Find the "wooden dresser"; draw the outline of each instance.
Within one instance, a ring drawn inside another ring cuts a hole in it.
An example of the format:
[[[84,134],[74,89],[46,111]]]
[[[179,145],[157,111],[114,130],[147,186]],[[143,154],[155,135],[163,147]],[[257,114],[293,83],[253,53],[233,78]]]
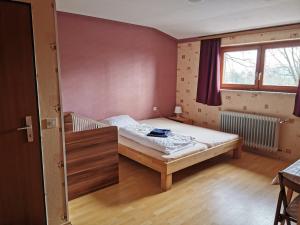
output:
[[[113,126],[78,132],[72,132],[72,117],[70,113],[65,113],[65,134],[66,148],[67,170],[67,176],[69,200],[76,198],[83,195],[100,189],[117,183],[119,182],[118,159],[118,128]]]

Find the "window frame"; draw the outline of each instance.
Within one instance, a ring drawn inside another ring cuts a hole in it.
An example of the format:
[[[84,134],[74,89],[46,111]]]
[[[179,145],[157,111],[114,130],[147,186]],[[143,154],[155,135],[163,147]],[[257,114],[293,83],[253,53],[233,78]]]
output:
[[[239,90],[260,91],[283,92],[296,93],[298,87],[288,86],[264,85],[263,86],[265,57],[265,53],[267,49],[279,48],[299,46],[300,48],[300,40],[290,40],[288,41],[269,42],[267,43],[257,44],[241,45],[237,46],[221,47],[221,54],[220,61],[221,59],[220,67],[220,71],[221,75],[220,82],[221,89]],[[255,85],[233,84],[223,84],[223,75],[224,53],[228,52],[241,51],[254,50],[252,49],[257,49],[257,58],[255,76]]]

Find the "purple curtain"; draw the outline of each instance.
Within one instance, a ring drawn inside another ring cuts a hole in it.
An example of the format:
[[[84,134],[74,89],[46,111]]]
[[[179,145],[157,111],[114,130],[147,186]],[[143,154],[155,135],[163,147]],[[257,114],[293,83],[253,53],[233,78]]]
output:
[[[299,79],[299,83],[296,95],[294,110],[294,113],[293,114],[298,117],[300,117],[300,81]]]
[[[197,102],[213,106],[217,106],[221,105],[220,81],[220,55],[221,39],[217,38],[219,39],[215,39],[205,40],[201,41],[200,57],[199,72],[198,85],[197,92],[197,96],[196,98]]]

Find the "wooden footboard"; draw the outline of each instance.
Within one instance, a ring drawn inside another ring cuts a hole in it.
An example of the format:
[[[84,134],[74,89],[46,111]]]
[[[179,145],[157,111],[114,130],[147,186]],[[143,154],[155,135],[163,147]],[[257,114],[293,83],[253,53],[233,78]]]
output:
[[[172,174],[175,172],[204,161],[208,159],[213,158],[221,154],[231,151],[233,151],[233,158],[237,159],[241,157],[242,138],[237,140],[231,141],[224,144],[201,151],[167,162],[160,160],[130,148],[119,143],[118,153],[131,159],[156,171],[160,172],[161,176],[161,187],[162,191],[166,191],[170,189],[172,185]]]
[[[107,127],[105,128],[101,128],[94,130],[71,133],[66,133],[66,144],[67,166],[68,193],[70,200],[86,194],[117,183],[119,182],[118,168],[117,135],[117,127]]]
[[[66,156],[67,171],[68,193],[69,201],[83,195],[100,189],[117,183],[119,182],[118,159],[118,128],[113,126],[77,132],[73,132],[72,118],[70,113],[66,113],[64,122],[65,126]]]

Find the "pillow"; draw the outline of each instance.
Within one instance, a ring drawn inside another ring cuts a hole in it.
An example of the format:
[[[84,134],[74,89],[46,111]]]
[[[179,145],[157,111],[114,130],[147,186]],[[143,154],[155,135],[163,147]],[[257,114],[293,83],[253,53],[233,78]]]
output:
[[[107,118],[99,122],[113,126],[124,127],[130,125],[135,125],[139,124],[138,122],[129,116],[127,115],[118,115],[120,116],[115,116]]]

